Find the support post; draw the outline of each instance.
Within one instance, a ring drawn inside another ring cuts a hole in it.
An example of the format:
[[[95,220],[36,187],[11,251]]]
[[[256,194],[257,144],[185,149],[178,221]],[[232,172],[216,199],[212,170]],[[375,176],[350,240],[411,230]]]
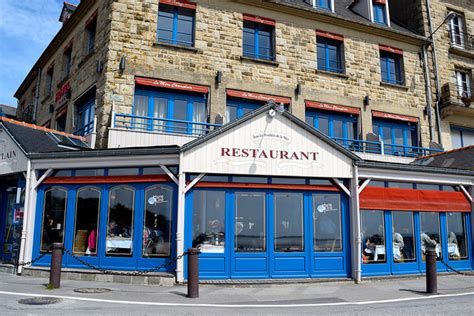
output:
[[[49,284],[54,288],[60,288],[61,270],[62,263],[63,249],[63,244],[61,243],[53,243],[52,255],[51,258],[50,277]]]
[[[198,262],[200,251],[196,248],[189,248],[188,251],[188,283],[187,285],[188,289],[188,293],[187,298],[199,298],[199,271]]]
[[[437,294],[437,255],[435,249],[431,248],[427,249],[426,256],[426,292],[430,294]]]

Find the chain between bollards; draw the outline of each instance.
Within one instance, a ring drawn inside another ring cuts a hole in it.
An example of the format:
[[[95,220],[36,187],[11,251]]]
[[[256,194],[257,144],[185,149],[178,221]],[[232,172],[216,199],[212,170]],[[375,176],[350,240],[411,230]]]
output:
[[[437,254],[435,250],[436,249],[428,249],[426,252],[426,292],[430,294],[437,294]]]
[[[199,298],[199,268],[198,264],[199,254],[201,253],[199,249],[195,248],[189,248],[187,254],[188,252],[188,280],[187,287],[188,291],[187,298]]]
[[[51,262],[50,273],[50,279],[49,284],[54,288],[59,288],[60,286],[61,272],[62,260],[63,252],[64,246],[63,248],[63,243],[53,243],[52,250]]]

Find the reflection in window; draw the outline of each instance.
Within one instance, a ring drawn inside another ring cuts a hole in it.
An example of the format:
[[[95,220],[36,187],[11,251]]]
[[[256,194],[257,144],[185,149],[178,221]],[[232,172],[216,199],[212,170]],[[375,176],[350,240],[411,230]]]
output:
[[[225,192],[221,191],[198,190],[194,192],[193,217],[193,247],[198,247],[203,252],[223,253],[225,245],[225,215],[226,207]]]
[[[438,260],[442,258],[441,236],[440,229],[439,217],[439,213],[435,212],[421,212],[420,215],[421,227],[420,225],[421,233],[422,250],[423,256],[423,260],[425,260],[425,252],[430,246],[435,247],[436,252]]]
[[[100,201],[101,193],[98,188],[83,188],[78,190],[76,201],[76,214],[73,249],[73,253],[77,255],[86,255],[97,256],[97,242],[98,238],[97,231],[99,220]]]
[[[362,211],[361,214],[362,246],[363,263],[379,263],[386,262],[385,237],[384,211]]]
[[[392,231],[393,253],[393,258],[394,262],[412,262],[416,260],[416,256],[414,236],[413,212],[395,211],[392,214]]]
[[[42,231],[41,250],[42,252],[49,251],[54,242],[64,243],[64,222],[66,209],[67,195],[67,191],[62,188],[53,187],[45,191],[44,200]]]
[[[143,256],[146,257],[169,256],[171,248],[171,218],[173,194],[172,188],[164,185],[160,186],[155,186],[148,188],[145,192],[145,199],[144,203],[145,207],[145,211],[143,233]]]
[[[120,186],[111,189],[109,195],[109,209],[107,230],[106,251],[108,255],[132,255],[133,233],[134,201],[135,191],[133,188],[125,186]]]
[[[235,196],[236,203],[235,212],[235,252],[262,252],[266,250],[266,246],[265,211],[265,193],[261,192],[257,192],[255,193],[236,193]]]
[[[465,215],[461,213],[446,213],[447,219],[448,241],[448,254],[450,260],[463,259],[468,259],[468,253]]]
[[[318,252],[331,252],[342,251],[341,219],[340,195],[331,194],[313,194],[312,198],[314,229],[314,250]]]
[[[304,235],[303,204],[303,194],[299,193],[275,193],[275,251],[280,252],[285,252],[304,251]]]

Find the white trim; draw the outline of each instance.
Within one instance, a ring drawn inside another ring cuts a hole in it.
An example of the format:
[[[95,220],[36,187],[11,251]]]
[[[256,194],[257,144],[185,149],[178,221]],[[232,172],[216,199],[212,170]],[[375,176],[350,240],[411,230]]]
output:
[[[353,170],[353,177],[351,180],[351,187],[352,193],[350,207],[350,243],[352,251],[351,252],[352,258],[351,262],[352,270],[352,277],[356,283],[361,283],[361,269],[362,259],[361,247],[362,241],[361,237],[360,214],[360,201],[358,191],[359,178],[358,171],[358,167],[354,165]]]
[[[472,203],[473,201],[473,197],[471,195],[466,189],[463,185],[459,185],[459,186],[463,192],[470,201]]]
[[[198,175],[190,184],[186,186],[184,193],[186,193],[196,185],[198,181],[199,182],[205,175],[205,173],[202,173]]]
[[[351,197],[351,193],[349,189],[338,179],[336,178],[332,178],[333,181],[347,194],[347,196]]]
[[[160,165],[160,169],[161,167],[171,179],[178,185],[179,185],[179,181],[169,169],[164,165]]]
[[[177,222],[176,243],[177,255],[181,255],[184,251],[184,240],[185,218],[185,196],[186,178],[186,174],[182,170],[182,163],[183,153],[180,153],[180,162],[179,166],[180,174],[179,172],[178,195]],[[184,259],[182,258],[177,260],[176,267],[176,282],[180,283],[184,281]]]
[[[34,190],[36,190],[40,184],[44,181],[44,179],[50,175],[52,173],[53,169],[49,168],[51,169],[46,170],[46,172],[39,178],[41,179],[38,179],[33,187]]]
[[[24,213],[23,218],[23,224],[20,243],[19,262],[25,262],[25,251],[27,234],[27,230],[30,210],[29,208],[31,196],[32,186],[32,174],[33,174],[31,166],[31,160],[28,159],[27,164],[27,173],[25,189]],[[19,265],[18,268],[17,273],[20,274],[22,273],[23,266]]]
[[[370,182],[372,180],[369,178],[363,181],[365,182],[361,183],[363,184],[359,186],[357,191],[359,192],[356,192],[360,195],[362,191],[363,191]]]

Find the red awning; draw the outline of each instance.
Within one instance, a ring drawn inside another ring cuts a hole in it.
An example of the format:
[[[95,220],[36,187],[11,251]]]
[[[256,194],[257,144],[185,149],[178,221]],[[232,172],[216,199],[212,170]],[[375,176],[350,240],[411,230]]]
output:
[[[344,106],[333,104],[319,102],[313,101],[305,101],[306,107],[308,108],[312,108],[324,110],[331,111],[346,113],[359,115],[361,111],[360,110],[359,108]]]
[[[291,103],[291,99],[286,97],[282,97],[263,94],[250,92],[239,91],[237,90],[227,89],[226,91],[228,96],[254,100],[263,101],[267,101],[272,100],[275,102],[280,103],[289,104]]]
[[[392,188],[368,187],[360,194],[360,209],[377,210],[412,211],[458,212],[471,212],[471,203],[462,192],[452,192],[428,190],[419,190]]]
[[[415,117],[397,114],[388,113],[384,112],[376,111],[372,111],[373,118],[374,117],[383,118],[396,120],[408,122],[417,123],[419,118]]]
[[[164,88],[179,90],[196,92],[203,93],[208,93],[209,89],[208,87],[204,86],[197,85],[184,83],[175,82],[146,78],[136,77],[135,80],[138,85],[150,86]]]

